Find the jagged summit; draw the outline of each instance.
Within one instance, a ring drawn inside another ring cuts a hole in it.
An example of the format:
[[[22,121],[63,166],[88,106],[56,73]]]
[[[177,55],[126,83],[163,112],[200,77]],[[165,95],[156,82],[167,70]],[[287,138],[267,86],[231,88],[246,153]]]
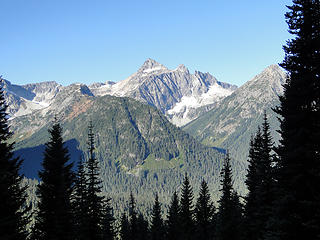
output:
[[[189,71],[187,67],[185,65],[181,64],[174,70],[182,72],[187,72],[188,74]]]
[[[148,58],[143,64],[138,71],[140,73],[149,73],[153,72],[158,71],[168,70],[165,66],[150,58]]]

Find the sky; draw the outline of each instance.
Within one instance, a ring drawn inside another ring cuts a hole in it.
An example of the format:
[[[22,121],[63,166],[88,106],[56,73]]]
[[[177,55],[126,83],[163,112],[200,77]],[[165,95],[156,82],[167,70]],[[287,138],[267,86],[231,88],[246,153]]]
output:
[[[46,81],[55,81],[63,85],[78,82],[88,84],[95,82],[120,81],[137,71],[147,58],[154,59],[170,69],[174,69],[180,64],[184,64],[192,74],[196,70],[210,73],[220,81],[241,85],[270,65],[280,63],[284,56],[282,47],[290,37],[284,15],[287,10],[286,5],[291,5],[291,1],[281,0],[228,0],[157,0],[55,0],[0,0],[0,75],[15,84],[22,84]]]

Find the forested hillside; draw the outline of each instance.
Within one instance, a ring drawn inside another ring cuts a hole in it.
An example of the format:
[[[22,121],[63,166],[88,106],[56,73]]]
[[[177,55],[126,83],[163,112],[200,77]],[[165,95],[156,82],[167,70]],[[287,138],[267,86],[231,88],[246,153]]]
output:
[[[217,192],[219,188],[219,174],[224,153],[210,147],[205,147],[181,130],[170,123],[157,109],[128,98],[121,98],[110,96],[105,96],[96,98],[89,96],[82,96],[77,103],[67,109],[64,114],[61,114],[63,131],[63,136],[69,149],[72,161],[77,162],[82,154],[87,155],[87,143],[88,123],[92,121],[96,145],[96,155],[100,163],[104,191],[110,195],[115,202],[119,199],[125,199],[131,190],[137,193],[138,203],[150,202],[153,194],[152,189],[157,189],[160,199],[169,202],[169,197],[178,187],[181,183],[184,172],[189,172],[191,181],[195,186],[195,190],[199,188],[199,181],[203,179],[207,180],[212,191]],[[41,167],[41,163],[43,156],[44,144],[49,137],[47,132],[52,120],[47,118],[47,124],[30,136],[16,144],[17,153],[25,159],[22,169],[26,176],[32,178],[37,178],[37,173]],[[234,161],[234,170],[236,178],[236,187],[244,193],[243,175],[244,166]]]

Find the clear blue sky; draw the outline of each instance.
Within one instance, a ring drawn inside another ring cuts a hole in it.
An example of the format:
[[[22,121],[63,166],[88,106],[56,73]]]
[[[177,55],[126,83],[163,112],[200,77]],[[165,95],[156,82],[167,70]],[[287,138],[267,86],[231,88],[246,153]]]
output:
[[[282,47],[290,36],[287,31],[284,14],[287,10],[285,5],[291,5],[291,1],[279,0],[196,0],[140,0],[5,0],[0,0],[0,75],[12,82],[18,84],[53,80],[65,85],[75,82],[89,83],[109,80],[116,81],[124,79],[136,71],[147,58],[152,58],[172,69],[183,63],[192,72],[196,70],[213,74],[218,80],[241,85],[269,65],[281,62],[284,56]]]

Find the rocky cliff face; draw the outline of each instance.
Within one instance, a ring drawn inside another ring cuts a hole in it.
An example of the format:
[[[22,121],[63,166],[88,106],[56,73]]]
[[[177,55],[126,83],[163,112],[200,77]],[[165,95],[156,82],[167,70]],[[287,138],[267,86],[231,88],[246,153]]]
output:
[[[8,105],[8,111],[11,119],[16,117],[21,116],[32,113],[37,110],[45,108],[51,104],[59,91],[63,87],[55,82],[46,82],[31,84],[23,85],[21,86],[12,84],[8,81],[3,78],[0,84],[3,88],[5,96],[6,102]]]

